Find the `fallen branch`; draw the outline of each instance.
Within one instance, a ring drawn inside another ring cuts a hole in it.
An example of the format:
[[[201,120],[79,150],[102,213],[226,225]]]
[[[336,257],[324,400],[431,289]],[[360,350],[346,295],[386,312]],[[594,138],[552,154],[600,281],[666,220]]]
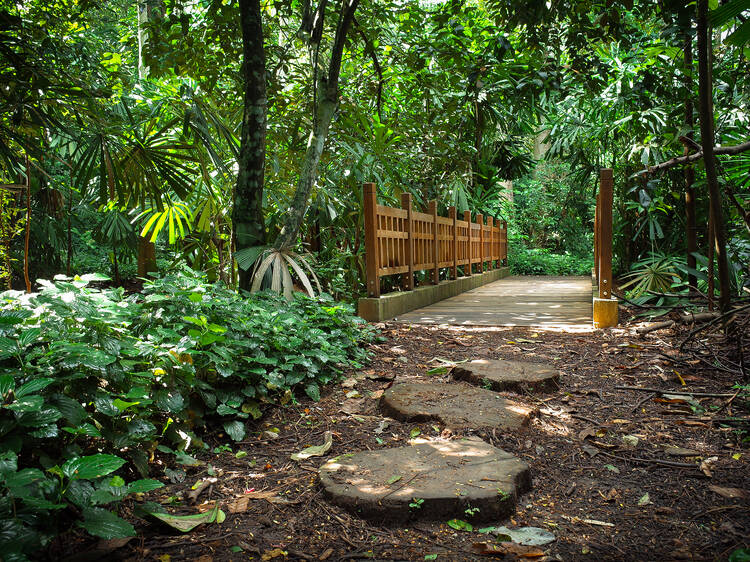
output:
[[[732,393],[715,393],[695,392],[680,390],[671,390],[623,385],[613,387],[618,390],[629,390],[643,392],[648,392],[662,394],[687,395],[693,396],[706,397],[728,398],[735,395]]]
[[[672,327],[675,323],[672,319],[667,321],[659,322],[644,326],[636,328],[636,332],[641,335],[644,335],[657,330]]]
[[[716,319],[719,315],[715,312],[706,312],[698,313],[686,312],[678,317],[679,322],[685,324],[708,322]],[[636,332],[641,335],[644,335],[653,331],[671,327],[675,324],[675,320],[669,320],[660,322],[636,328]]]
[[[646,459],[634,457],[627,458],[612,454],[605,451],[600,451],[597,453],[625,462],[638,462],[648,464],[656,464],[675,468],[698,469],[699,465],[692,463],[683,463],[674,461],[670,461],[658,459]]]

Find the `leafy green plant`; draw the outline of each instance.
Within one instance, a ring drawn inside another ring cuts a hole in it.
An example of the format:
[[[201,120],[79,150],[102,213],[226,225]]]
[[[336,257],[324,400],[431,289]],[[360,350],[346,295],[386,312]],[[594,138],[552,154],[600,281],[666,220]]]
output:
[[[298,388],[318,400],[321,386],[334,379],[346,365],[355,365],[367,358],[361,343],[373,335],[354,315],[352,309],[323,297],[315,301],[297,293],[292,303],[274,294],[264,293],[244,297],[187,270],[145,284],[143,294],[125,297],[123,289],[102,290],[89,287],[90,282],[104,279],[97,275],[41,281],[42,291],[29,295],[15,291],[0,293],[0,451],[5,490],[0,493],[0,528],[27,548],[36,548],[73,521],[64,507],[72,503],[84,517],[80,526],[98,537],[125,531],[121,522],[101,507],[157,484],[147,481],[102,480],[127,462],[144,477],[149,473],[149,455],[154,449],[173,456],[178,464],[193,465],[204,445],[196,433],[205,425],[219,425],[235,442],[245,437],[245,420],[260,418],[264,404],[286,399]],[[38,516],[18,520],[19,505],[41,511]],[[87,468],[99,460],[99,473]],[[39,537],[25,542],[22,535]],[[52,517],[59,510],[68,517]]]
[[[652,252],[646,258],[634,263],[630,273],[623,276],[626,282],[621,285],[621,289],[633,288],[629,291],[633,297],[637,297],[649,291],[664,293],[670,292],[673,283],[679,282],[680,278],[675,264],[680,258]]]
[[[420,509],[422,506],[425,500],[422,498],[412,498],[412,500],[409,504],[410,509]]]

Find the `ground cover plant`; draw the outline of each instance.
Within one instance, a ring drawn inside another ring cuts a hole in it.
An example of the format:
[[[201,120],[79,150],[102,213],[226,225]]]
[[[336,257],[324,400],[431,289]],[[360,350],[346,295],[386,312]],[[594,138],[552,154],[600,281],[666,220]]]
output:
[[[206,283],[205,277],[186,270],[146,283],[141,294],[125,295],[123,289],[99,289],[91,286],[100,276],[42,281],[39,293],[5,292],[0,297],[0,389],[4,406],[0,412],[0,524],[4,559],[20,558],[48,544],[55,535],[66,530],[74,521],[95,536],[110,538],[133,535],[133,528],[109,509],[131,493],[142,493],[162,485],[147,478],[155,449],[175,455],[176,461],[191,464],[204,445],[200,435],[217,427],[237,442],[245,437],[245,420],[259,418],[267,404],[291,402],[298,391],[318,400],[321,386],[335,379],[345,366],[356,365],[366,357],[360,342],[370,340],[372,331],[356,319],[349,308],[324,297],[314,300],[298,294],[291,303],[274,294],[241,295],[221,285]]]

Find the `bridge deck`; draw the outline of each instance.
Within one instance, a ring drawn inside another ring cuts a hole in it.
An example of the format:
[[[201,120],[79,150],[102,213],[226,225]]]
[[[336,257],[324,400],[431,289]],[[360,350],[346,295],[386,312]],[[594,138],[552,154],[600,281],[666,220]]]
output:
[[[443,324],[469,326],[525,326],[558,327],[577,325],[592,326],[592,286],[590,277],[522,276],[512,276],[399,316],[395,321],[417,324]]]

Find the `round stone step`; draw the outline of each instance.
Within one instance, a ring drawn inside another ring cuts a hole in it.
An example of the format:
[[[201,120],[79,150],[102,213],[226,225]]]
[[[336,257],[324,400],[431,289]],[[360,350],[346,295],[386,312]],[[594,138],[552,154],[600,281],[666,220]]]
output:
[[[436,420],[451,428],[476,428],[517,429],[528,424],[534,409],[519,403],[508,400],[491,391],[461,384],[419,383],[406,383],[395,385],[386,391],[381,398],[380,409],[387,416],[403,421],[425,421]]]
[[[557,390],[560,373],[554,365],[542,363],[508,360],[495,360],[482,359],[456,365],[452,370],[452,375],[454,379],[466,381],[476,385],[484,386],[496,391],[508,391],[522,393],[529,391],[543,392]]]
[[[325,463],[319,470],[319,477],[327,497],[334,503],[350,510],[363,517],[380,518],[385,521],[401,521],[420,518],[429,519],[499,520],[515,512],[517,497],[531,489],[529,465],[507,452],[492,446],[477,438],[467,438],[458,440],[415,441],[409,446],[372,451],[365,451],[335,458]]]

